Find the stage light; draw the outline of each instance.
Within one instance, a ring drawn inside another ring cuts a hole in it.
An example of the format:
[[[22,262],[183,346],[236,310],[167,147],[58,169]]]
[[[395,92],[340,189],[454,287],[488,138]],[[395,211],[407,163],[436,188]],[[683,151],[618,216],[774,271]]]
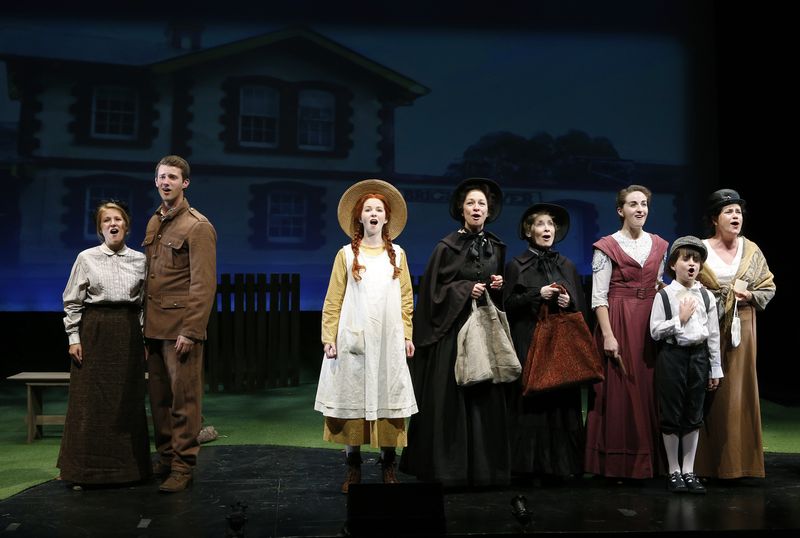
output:
[[[238,501],[235,504],[230,506],[232,510],[230,514],[226,518],[229,527],[226,533],[226,537],[244,537],[243,528],[247,521],[246,512],[247,506]]]
[[[517,495],[511,499],[510,503],[512,508],[511,510],[512,514],[518,523],[524,528],[530,524],[532,520],[532,513],[528,507],[528,503],[527,498],[523,495]]]

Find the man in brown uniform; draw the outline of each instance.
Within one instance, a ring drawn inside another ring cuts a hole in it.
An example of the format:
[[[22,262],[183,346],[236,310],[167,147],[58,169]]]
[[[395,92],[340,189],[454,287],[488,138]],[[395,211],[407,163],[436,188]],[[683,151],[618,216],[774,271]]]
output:
[[[148,223],[144,243],[147,265],[144,335],[147,340],[150,402],[154,425],[155,443],[160,458],[152,470],[158,476],[168,476],[158,489],[169,493],[183,490],[190,484],[199,449],[197,435],[201,428],[203,347],[208,319],[216,295],[216,233],[211,223],[188,203],[183,192],[190,184],[190,169],[188,163],[178,155],[165,156],[157,165],[155,181],[162,203]]]

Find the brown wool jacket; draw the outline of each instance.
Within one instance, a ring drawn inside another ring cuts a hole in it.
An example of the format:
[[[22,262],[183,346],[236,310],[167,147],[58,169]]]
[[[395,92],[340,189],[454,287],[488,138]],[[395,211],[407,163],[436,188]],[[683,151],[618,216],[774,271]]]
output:
[[[173,340],[181,335],[196,341],[205,340],[207,323],[216,293],[216,232],[210,222],[184,199],[181,205],[162,221],[158,210],[148,223],[143,244],[147,262],[144,307],[144,334],[147,338]]]

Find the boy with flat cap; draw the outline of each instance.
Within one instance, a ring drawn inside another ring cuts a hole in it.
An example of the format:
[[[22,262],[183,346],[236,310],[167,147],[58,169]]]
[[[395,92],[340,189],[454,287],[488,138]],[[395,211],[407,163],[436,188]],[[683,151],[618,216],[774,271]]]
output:
[[[657,400],[659,408],[660,424],[669,467],[667,490],[676,493],[705,493],[705,488],[694,473],[694,462],[703,415],[703,407],[706,390],[715,390],[723,376],[720,357],[720,338],[716,302],[711,294],[696,280],[707,257],[707,249],[701,240],[693,236],[684,236],[675,240],[671,248],[665,272],[674,280],[660,291],[652,306],[650,324],[650,331],[653,339],[661,342],[655,370]]]

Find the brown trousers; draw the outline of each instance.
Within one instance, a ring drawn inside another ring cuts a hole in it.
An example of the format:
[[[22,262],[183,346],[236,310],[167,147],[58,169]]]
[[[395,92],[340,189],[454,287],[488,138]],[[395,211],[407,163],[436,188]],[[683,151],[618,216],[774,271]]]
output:
[[[200,447],[197,438],[201,425],[203,346],[203,342],[196,342],[189,353],[179,356],[175,351],[175,340],[148,340],[147,344],[149,352],[148,363],[150,404],[153,421],[155,446],[163,463],[171,464],[172,470],[189,471],[195,466]]]

